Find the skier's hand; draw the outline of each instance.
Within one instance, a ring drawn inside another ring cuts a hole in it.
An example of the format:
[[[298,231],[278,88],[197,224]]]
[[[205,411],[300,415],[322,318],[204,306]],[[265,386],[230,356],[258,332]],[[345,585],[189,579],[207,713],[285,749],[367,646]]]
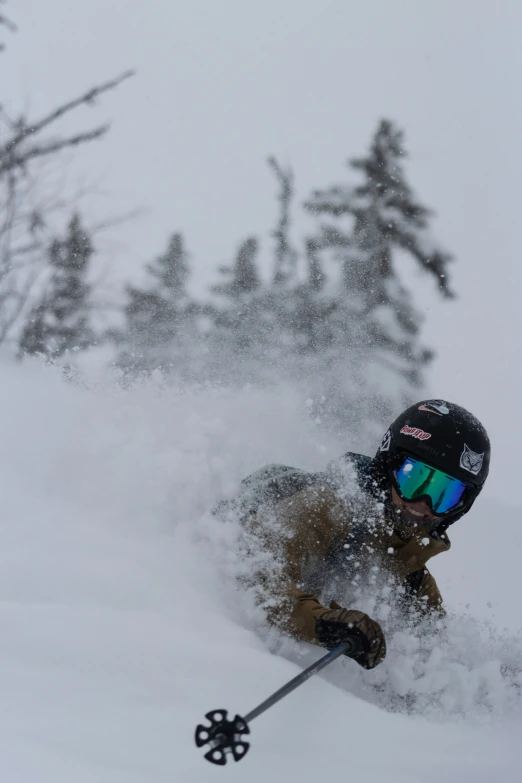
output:
[[[363,642],[363,652],[353,658],[365,669],[372,669],[384,660],[386,653],[386,644],[382,629],[379,623],[373,620],[365,613],[355,610],[347,610],[332,602],[333,608],[323,614],[316,622],[316,635],[320,644],[328,649],[332,649],[347,638],[355,636]]]

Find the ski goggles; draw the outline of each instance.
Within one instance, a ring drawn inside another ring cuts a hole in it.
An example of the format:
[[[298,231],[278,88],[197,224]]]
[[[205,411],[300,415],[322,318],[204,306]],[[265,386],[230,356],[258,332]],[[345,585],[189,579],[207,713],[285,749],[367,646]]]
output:
[[[426,498],[431,504],[433,512],[439,514],[444,514],[455,508],[460,504],[467,489],[468,485],[436,468],[407,456],[399,469],[393,471],[397,489],[403,499],[407,501],[414,501]]]

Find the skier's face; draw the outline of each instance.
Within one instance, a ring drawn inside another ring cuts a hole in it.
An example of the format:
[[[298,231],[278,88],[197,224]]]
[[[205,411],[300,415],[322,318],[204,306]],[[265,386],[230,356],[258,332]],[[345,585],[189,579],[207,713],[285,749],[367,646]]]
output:
[[[393,486],[391,488],[391,499],[400,516],[409,526],[424,525],[437,521],[441,518],[435,515],[424,500],[412,501],[405,501],[400,497]]]

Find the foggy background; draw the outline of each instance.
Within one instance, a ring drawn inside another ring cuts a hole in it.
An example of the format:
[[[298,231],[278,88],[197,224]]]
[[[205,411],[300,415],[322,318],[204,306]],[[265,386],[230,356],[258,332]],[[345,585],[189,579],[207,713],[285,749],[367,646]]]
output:
[[[402,279],[425,318],[420,338],[437,356],[426,370],[424,391],[413,390],[413,397],[431,394],[460,402],[483,419],[492,437],[494,453],[490,486],[503,495],[511,493],[518,469],[506,455],[510,444],[520,442],[521,355],[519,194],[522,169],[520,146],[522,119],[520,91],[522,8],[518,2],[469,0],[454,2],[293,2],[156,2],[149,4],[115,0],[78,5],[61,0],[44,3],[19,0],[4,7],[19,31],[2,35],[7,48],[2,56],[2,105],[9,113],[36,116],[131,67],[137,75],[87,108],[82,108],[60,120],[59,133],[66,134],[110,120],[112,127],[107,136],[55,161],[57,189],[66,198],[84,186],[86,194],[77,206],[89,224],[140,211],[95,239],[94,274],[102,277],[101,297],[117,306],[123,301],[123,283],[141,281],[144,265],[164,250],[169,233],[182,231],[192,260],[191,290],[200,298],[216,278],[216,266],[229,263],[241,239],[251,234],[260,238],[260,267],[268,275],[273,259],[272,231],[277,218],[277,184],[265,160],[270,154],[295,173],[291,236],[297,246],[313,229],[314,220],[301,207],[313,189],[355,179],[346,167],[347,159],[365,154],[379,119],[388,118],[405,132],[406,177],[423,204],[436,212],[429,229],[456,260],[449,267],[450,283],[458,299],[442,301],[427,276],[399,256]],[[51,218],[62,232],[69,214],[66,209]]]

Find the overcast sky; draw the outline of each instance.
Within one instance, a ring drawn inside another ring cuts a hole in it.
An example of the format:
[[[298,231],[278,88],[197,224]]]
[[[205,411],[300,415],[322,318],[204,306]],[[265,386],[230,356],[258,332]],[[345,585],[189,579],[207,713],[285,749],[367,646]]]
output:
[[[201,289],[216,265],[229,259],[240,239],[253,232],[261,238],[267,255],[275,212],[276,185],[265,159],[270,153],[295,170],[298,202],[313,188],[347,180],[346,159],[364,152],[380,117],[393,118],[406,132],[409,179],[425,203],[437,212],[433,233],[457,257],[452,280],[460,299],[450,304],[439,303],[428,280],[411,272],[410,285],[417,287],[426,311],[425,340],[440,354],[431,372],[430,392],[470,407],[490,428],[498,461],[493,460],[494,488],[507,494],[518,477],[518,447],[521,442],[520,409],[522,402],[521,230],[522,134],[522,3],[517,0],[271,0],[255,3],[250,0],[90,0],[82,3],[69,0],[12,0],[7,8],[21,29],[8,37],[8,49],[2,58],[2,95],[11,114],[24,107],[34,115],[132,66],[138,75],[102,100],[96,109],[78,113],[63,125],[64,131],[111,119],[113,126],[108,138],[80,154],[69,172],[69,183],[82,176],[98,184],[87,208],[93,216],[112,215],[139,207],[147,209],[143,216],[114,230],[106,249],[120,278],[136,274],[141,264],[163,249],[169,232],[182,229],[197,264],[197,283]],[[297,215],[293,233],[298,243],[311,224]]]

